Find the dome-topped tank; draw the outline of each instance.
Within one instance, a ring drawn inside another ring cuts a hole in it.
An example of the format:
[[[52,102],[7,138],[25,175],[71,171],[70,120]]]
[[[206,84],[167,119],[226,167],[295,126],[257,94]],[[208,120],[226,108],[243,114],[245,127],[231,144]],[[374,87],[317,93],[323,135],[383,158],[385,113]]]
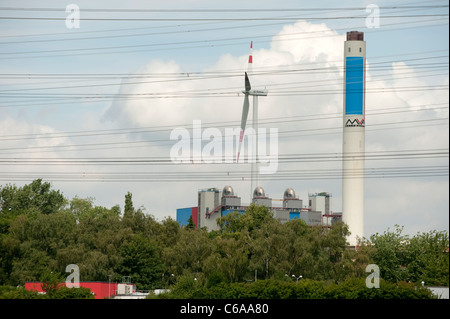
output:
[[[233,196],[234,194],[233,188],[230,186],[225,186],[223,189],[223,193],[222,191],[223,196]]]
[[[253,198],[258,197],[265,197],[265,193],[263,188],[259,186],[257,187],[256,187],[253,193]]]
[[[295,196],[295,191],[291,188],[287,188],[284,193],[284,199],[293,199],[297,198]]]

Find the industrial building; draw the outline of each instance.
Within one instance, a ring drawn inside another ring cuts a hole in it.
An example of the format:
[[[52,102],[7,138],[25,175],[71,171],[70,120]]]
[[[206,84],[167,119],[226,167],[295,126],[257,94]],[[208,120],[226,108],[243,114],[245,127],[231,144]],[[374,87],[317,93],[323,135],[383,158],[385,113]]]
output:
[[[79,287],[82,287],[90,289],[92,294],[94,295],[95,299],[116,298],[123,296],[130,296],[136,293],[136,284],[126,283],[100,282],[78,282]],[[42,288],[42,282],[25,282],[25,289],[32,291],[36,291],[40,293],[45,293]],[[62,283],[59,285],[64,286],[66,283]],[[75,287],[71,289],[76,289]]]
[[[309,194],[309,207],[303,207],[303,201],[296,196],[295,191],[291,188],[287,188],[284,193],[282,199],[273,199],[266,195],[264,189],[259,186],[254,189],[252,203],[261,206],[265,206],[272,211],[274,218],[279,219],[282,224],[296,218],[304,221],[307,225],[314,226],[322,226],[331,227],[334,222],[341,219],[341,214],[332,212],[330,208],[331,206],[331,195],[328,193],[323,193]],[[231,186],[225,186],[222,191],[217,187],[198,190],[198,206],[177,209],[177,222],[182,226],[187,225],[190,217],[197,228],[205,227],[208,231],[221,229],[217,223],[217,219],[232,212],[244,213],[248,206],[242,205],[241,201],[241,197],[237,196]],[[282,206],[276,206],[273,205],[273,201],[282,201]]]

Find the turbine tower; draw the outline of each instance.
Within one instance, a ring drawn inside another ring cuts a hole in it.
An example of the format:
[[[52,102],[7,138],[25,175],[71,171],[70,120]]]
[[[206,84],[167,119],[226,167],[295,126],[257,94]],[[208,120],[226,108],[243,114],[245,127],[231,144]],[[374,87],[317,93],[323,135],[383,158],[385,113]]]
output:
[[[244,95],[244,100],[242,116],[241,121],[241,126],[239,144],[238,149],[237,162],[239,162],[240,152],[245,130],[249,108],[249,95],[253,96],[253,108],[252,113],[253,119],[252,123],[254,131],[252,145],[252,159],[248,158],[251,160],[251,185],[250,196],[252,196],[254,189],[257,187],[259,170],[258,155],[258,96],[267,96],[268,92],[266,89],[252,90],[249,78],[252,74],[253,68],[253,59],[252,52],[253,48],[253,44],[251,41],[250,48],[250,52],[248,62],[248,72],[249,73],[245,72],[245,90],[243,91]]]
[[[351,233],[349,237],[349,244],[356,247],[358,238],[363,238],[364,218],[364,167],[365,145],[365,77],[366,45],[363,32],[352,31],[347,33],[347,40],[344,44],[344,98],[343,133],[343,157],[342,212],[342,219],[348,226]]]

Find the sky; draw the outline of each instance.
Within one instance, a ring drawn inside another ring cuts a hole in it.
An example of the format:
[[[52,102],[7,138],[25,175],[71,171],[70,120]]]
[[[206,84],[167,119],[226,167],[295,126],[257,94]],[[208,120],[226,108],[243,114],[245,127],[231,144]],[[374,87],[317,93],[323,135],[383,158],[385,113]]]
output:
[[[268,95],[259,99],[259,127],[278,132],[276,172],[260,176],[259,183],[270,198],[281,199],[286,188],[291,187],[307,206],[309,193],[328,192],[332,195],[331,211],[342,212],[342,178],[343,50],[346,32],[356,30],[363,32],[367,44],[366,85],[365,237],[403,225],[405,234],[449,230],[448,135],[449,88],[448,53],[448,1],[319,1],[315,2],[235,1],[178,0],[158,1],[43,1],[0,0],[0,185],[13,184],[21,186],[39,178],[50,182],[68,198],[95,198],[95,205],[123,207],[125,194],[132,192],[134,205],[159,220],[176,217],[176,209],[196,206],[198,189],[231,185],[244,204],[251,202],[250,165],[248,161],[227,163],[224,159],[210,164],[207,156],[211,147],[225,148],[226,131],[239,128],[244,97],[242,93],[250,46],[253,40],[253,68],[250,79],[253,88],[268,89]],[[194,156],[203,155],[197,163],[178,163],[172,155],[179,154],[180,131],[187,133],[183,138]],[[199,145],[193,131],[202,133],[203,139]],[[252,128],[252,113],[250,109],[247,127]],[[267,153],[271,145],[267,136]]]

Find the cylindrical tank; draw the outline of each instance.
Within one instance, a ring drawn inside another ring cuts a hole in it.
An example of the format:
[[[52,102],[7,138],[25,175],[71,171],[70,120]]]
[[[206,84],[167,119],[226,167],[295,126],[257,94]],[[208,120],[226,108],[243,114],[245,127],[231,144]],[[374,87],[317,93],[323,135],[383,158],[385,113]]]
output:
[[[228,185],[223,188],[223,190],[222,195],[225,196],[233,196],[234,194],[233,188],[230,186]]]
[[[284,194],[283,198],[286,199],[292,199],[296,198],[295,195],[295,191],[291,188],[287,188],[284,193]]]
[[[265,197],[265,193],[263,188],[259,186],[255,188],[253,194],[253,198],[258,197]]]

